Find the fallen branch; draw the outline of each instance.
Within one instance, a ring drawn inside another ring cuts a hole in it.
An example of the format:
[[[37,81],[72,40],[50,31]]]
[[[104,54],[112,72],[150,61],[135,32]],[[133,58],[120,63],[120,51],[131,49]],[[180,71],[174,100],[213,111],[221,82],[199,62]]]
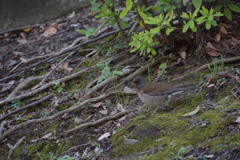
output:
[[[89,123],[82,124],[74,128],[67,131],[66,130],[66,134],[68,134],[72,132],[76,131],[82,128],[93,126],[97,125],[106,121],[114,119],[121,117],[121,116],[126,114],[130,112],[132,112],[135,110],[131,109],[129,110],[127,110],[116,114],[111,116],[105,117],[93,122],[87,122]]]
[[[204,69],[210,67],[208,66],[212,66],[223,62],[232,62],[240,60],[240,56],[236,56],[238,57],[225,58],[211,62],[202,66],[195,70],[195,72],[198,72]]]
[[[37,105],[41,103],[46,101],[54,96],[54,94],[51,94],[47,96],[38,101],[32,103],[18,109],[6,114],[1,117],[0,116],[0,121],[1,121],[8,117],[21,111]]]
[[[223,59],[211,62],[200,67],[194,71],[189,73],[189,74],[184,75],[180,77],[178,77],[172,80],[173,81],[179,80],[184,78],[187,77],[193,76],[198,72],[204,69],[209,67],[210,66],[216,65],[217,64],[221,63],[225,62],[224,63],[237,61],[240,60],[240,56],[237,57],[225,58],[223,58]]]

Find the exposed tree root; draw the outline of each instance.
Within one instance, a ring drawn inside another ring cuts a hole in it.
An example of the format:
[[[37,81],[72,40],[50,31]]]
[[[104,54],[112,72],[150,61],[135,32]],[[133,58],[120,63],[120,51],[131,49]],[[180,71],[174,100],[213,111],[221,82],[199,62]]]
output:
[[[13,147],[9,147],[11,148],[8,155],[8,159],[12,159],[10,158],[13,152],[23,141],[26,137],[24,135]]]
[[[97,125],[106,121],[114,119],[121,117],[121,116],[134,111],[135,110],[131,109],[129,110],[123,111],[114,115],[102,118],[98,120],[93,122],[89,122],[84,124],[82,124],[74,128],[67,131],[66,130],[66,135],[70,133],[78,130],[82,128],[93,126]]]
[[[38,101],[32,103],[20,108],[13,111],[9,113],[4,115],[5,116],[0,117],[0,121],[1,121],[10,116],[24,110],[37,105],[41,103],[46,101],[54,96],[54,94],[51,94],[47,96]]]
[[[19,92],[23,89],[30,83],[34,81],[37,81],[42,79],[47,75],[43,75],[41,76],[33,77],[29,77],[20,83],[12,92],[7,98],[11,98],[17,96],[17,92]]]
[[[73,79],[76,78],[85,73],[94,67],[94,66],[87,68],[73,74],[69,76],[65,77],[62,78],[55,81],[50,82],[44,85],[39,88],[28,93],[19,95],[20,96],[12,97],[8,98],[0,102],[0,106],[2,106],[7,103],[11,102],[18,99],[19,100],[33,96],[38,93],[44,90],[53,86],[57,83],[65,82]]]
[[[76,104],[76,105],[72,107],[61,111],[51,116],[45,117],[39,119],[35,119],[29,120],[20,124],[13,126],[2,134],[0,137],[0,141],[4,139],[6,137],[11,133],[16,130],[20,129],[25,126],[36,123],[39,123],[56,119],[57,117],[66,113],[73,112],[75,110],[76,110],[89,103],[91,103],[99,101],[115,94],[129,94],[129,92],[123,92],[117,91],[119,92],[111,92],[107,94],[102,95],[98,97],[88,99],[84,101],[79,104]]]
[[[184,78],[195,74],[200,71],[209,67],[210,66],[211,66],[225,62],[224,63],[232,62],[237,61],[239,61],[240,60],[240,56],[236,56],[238,57],[225,58],[211,62],[200,67],[195,70],[196,71],[190,72],[190,73],[177,78],[173,79],[173,81],[184,79]]]

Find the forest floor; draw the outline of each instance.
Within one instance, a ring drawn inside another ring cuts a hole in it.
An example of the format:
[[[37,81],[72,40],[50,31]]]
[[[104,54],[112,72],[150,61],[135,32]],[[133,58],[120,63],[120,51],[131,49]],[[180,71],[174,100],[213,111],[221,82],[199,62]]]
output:
[[[89,7],[71,18],[61,18],[54,23],[48,23],[5,33],[0,36],[0,107],[0,144],[0,159],[23,159],[27,160],[36,159],[113,159],[149,159],[153,160],[174,159],[188,159],[235,160],[240,159],[240,115],[239,111],[240,103],[240,47],[239,15],[231,22],[225,21],[210,30],[202,31],[198,37],[200,42],[195,48],[186,42],[174,42],[174,47],[155,57],[155,61],[149,60],[147,56],[141,56],[137,53],[130,53],[129,48],[121,38],[117,37],[118,32],[111,28],[106,29],[100,28],[100,21],[95,19],[93,15],[89,14]],[[165,105],[166,110],[159,109],[156,111],[154,107],[144,107],[134,91],[126,84],[137,76],[143,76],[146,80],[169,84],[173,86],[199,86],[196,90],[187,91]],[[95,36],[86,37],[75,29],[97,28],[105,32]],[[168,64],[164,67],[158,67],[162,64]],[[158,53],[164,50],[159,48]],[[117,74],[120,70],[122,75]],[[100,76],[103,80],[99,80]]]

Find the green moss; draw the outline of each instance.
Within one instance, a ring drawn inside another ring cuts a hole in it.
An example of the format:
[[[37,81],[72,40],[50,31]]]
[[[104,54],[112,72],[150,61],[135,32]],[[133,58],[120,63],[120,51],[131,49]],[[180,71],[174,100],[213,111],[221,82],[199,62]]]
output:
[[[64,103],[58,106],[59,110],[61,111],[65,109],[70,108],[72,105],[72,103],[67,102],[65,103]]]
[[[85,59],[82,65],[83,66],[85,67],[89,67],[93,65],[93,60],[91,59]]]

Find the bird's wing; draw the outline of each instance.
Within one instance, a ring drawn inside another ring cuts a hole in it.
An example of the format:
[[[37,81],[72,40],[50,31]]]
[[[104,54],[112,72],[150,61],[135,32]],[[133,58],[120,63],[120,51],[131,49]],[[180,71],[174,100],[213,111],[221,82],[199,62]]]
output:
[[[153,83],[147,82],[144,87],[143,89],[143,93],[151,95],[158,94],[160,92],[170,90],[172,87],[168,85],[164,84]]]

